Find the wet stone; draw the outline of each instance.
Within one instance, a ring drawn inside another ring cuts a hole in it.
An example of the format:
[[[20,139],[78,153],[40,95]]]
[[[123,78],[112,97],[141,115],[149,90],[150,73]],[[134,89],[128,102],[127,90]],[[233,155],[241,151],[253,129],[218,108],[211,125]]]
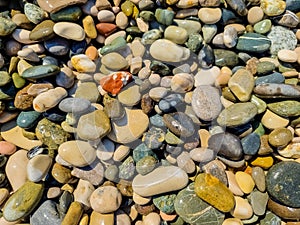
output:
[[[165,195],[154,197],[153,200],[154,205],[161,211],[167,214],[169,214],[173,213],[175,209],[174,207],[174,203],[176,196],[176,194],[172,194],[168,195]]]
[[[175,200],[174,204],[176,213],[182,218],[185,222],[199,225],[202,224],[208,224],[212,223],[216,224],[221,225],[224,219],[224,214],[219,211],[213,207],[212,207],[207,203],[196,195],[195,190],[195,184],[191,183],[189,186],[179,192]]]
[[[267,190],[270,196],[282,203],[288,206],[293,207],[299,207],[300,205],[299,199],[296,197],[300,191],[299,186],[299,175],[298,171],[300,166],[298,162],[290,162],[282,162],[278,163],[271,167],[267,174],[266,179]]]
[[[237,46],[236,46],[239,51],[243,51],[255,53],[261,53],[265,52],[269,50],[271,46],[271,40],[267,37],[263,35],[255,33],[246,33],[239,37],[238,40]]]

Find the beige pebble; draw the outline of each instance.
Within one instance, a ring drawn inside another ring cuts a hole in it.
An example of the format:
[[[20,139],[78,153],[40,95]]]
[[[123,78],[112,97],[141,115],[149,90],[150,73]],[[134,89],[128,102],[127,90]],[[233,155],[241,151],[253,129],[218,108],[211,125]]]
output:
[[[240,219],[250,219],[253,214],[253,210],[251,206],[247,200],[243,198],[238,196],[234,196],[235,201],[235,205],[234,209],[230,212],[233,217]]]
[[[138,56],[137,57],[133,57],[130,61],[129,63],[130,65],[130,73],[132,74],[136,74],[141,70],[142,66],[142,57]]]
[[[38,182],[42,180],[47,174],[52,164],[52,159],[50,156],[46,155],[38,155],[29,160],[29,161],[27,165],[27,176],[30,181],[34,182]]]
[[[42,93],[35,97],[35,98],[33,101],[33,107],[35,111],[40,112],[44,112],[54,107],[64,98],[68,95],[67,91],[64,88],[60,87],[56,87],[58,88],[48,90],[48,91]]]
[[[279,50],[277,55],[280,60],[284,62],[293,63],[297,61],[298,57],[297,53],[295,51],[286,49],[281,49],[283,50]]]
[[[171,87],[172,91],[180,93],[184,93],[190,91],[194,86],[194,76],[188,73],[179,73],[174,75],[171,81]]]
[[[116,222],[117,225],[131,225],[131,220],[129,216],[124,212],[122,210],[118,210],[115,214],[115,218]]]
[[[101,63],[109,69],[117,71],[120,70],[126,69],[128,67],[128,63],[124,57],[120,54],[115,52],[111,52],[113,53],[109,53],[103,56],[101,60]],[[117,62],[119,63],[116,63]]]
[[[248,194],[254,189],[255,185],[255,184],[251,176],[247,173],[241,171],[237,171],[235,175],[236,180],[241,190],[246,194]]]
[[[28,162],[29,161],[27,157],[27,151],[25,150],[19,150],[10,156],[7,162],[5,169],[6,174],[11,186],[12,186],[13,190],[14,191],[18,190],[27,180],[27,170],[26,170]]]
[[[218,22],[221,18],[222,14],[222,12],[220,8],[208,8],[202,7],[204,8],[200,8],[200,10],[198,12],[198,16],[201,21],[206,24],[214,24]]]
[[[94,191],[95,189],[94,187],[89,181],[80,179],[75,190],[74,191],[73,196],[74,194],[74,200],[81,203],[88,209],[91,207],[90,202],[89,200],[91,195]]]
[[[211,134],[205,129],[200,129],[198,132],[200,139],[201,147],[208,147],[208,139],[210,138]]]
[[[20,221],[20,220],[12,222],[10,222],[4,219],[3,215],[0,219],[0,225],[15,225],[21,222]]]
[[[169,91],[168,90],[167,88],[163,87],[153,87],[155,88],[151,88],[149,92],[149,95],[151,99],[157,102],[159,101],[167,95]]]
[[[293,71],[287,71],[282,73],[283,76],[287,78],[297,77],[298,79],[299,75],[299,72],[295,70],[291,70]]]
[[[143,224],[146,225],[160,225],[161,219],[158,213],[152,212],[147,215],[143,217]]]
[[[47,192],[47,198],[51,199],[56,198],[61,195],[62,191],[59,187],[50,187]]]
[[[81,167],[89,165],[96,159],[96,152],[94,148],[87,142],[79,140],[71,140],[73,141],[69,141],[65,142],[59,146],[58,151],[59,156],[65,161],[76,167]]]
[[[203,148],[196,148],[190,151],[189,154],[192,159],[197,162],[204,163],[212,161],[215,157],[215,153],[212,149],[201,147]]]
[[[224,220],[222,224],[223,225],[243,225],[243,221],[242,223],[241,219],[237,218],[228,218]]]
[[[263,57],[258,60],[261,62],[265,62],[266,61],[270,62],[274,64],[276,68],[278,68],[280,64],[277,58]]]
[[[235,195],[238,196],[243,196],[244,194],[244,193],[239,186],[236,179],[235,174],[231,171],[227,171],[226,169],[226,175],[227,177],[229,190]]]
[[[27,69],[31,67],[32,67],[32,65],[23,59],[20,59],[17,65],[17,70],[20,76],[21,75],[22,75],[23,72]]]
[[[79,25],[75,23],[69,22],[58,22],[53,26],[53,30],[57,35],[67,39],[69,39],[77,41],[82,41],[85,37],[85,33],[83,28]]]
[[[125,40],[126,34],[126,32],[124,31],[120,31],[116,32],[112,34],[105,38],[105,40],[104,44],[107,45],[111,44],[111,43],[115,38],[119,37],[123,37]]]
[[[163,212],[163,211],[159,211],[161,212],[159,213],[162,220],[167,221],[171,221],[176,220],[174,219],[178,216],[177,215],[175,212],[172,214],[168,214]]]
[[[31,44],[23,46],[22,49],[30,48],[31,49],[36,53],[39,54],[41,54],[45,52],[45,49],[43,45],[39,43],[35,43],[37,44]]]
[[[220,72],[220,68],[216,66],[214,66],[208,69],[200,69],[196,74],[194,78],[195,80],[194,86],[197,87],[201,85],[212,85],[216,82],[216,78],[219,76]]]
[[[79,72],[95,72],[96,68],[96,64],[90,59],[89,58],[89,57],[84,54],[80,54],[72,56],[71,61],[73,67]]]
[[[119,12],[116,16],[116,20],[115,22],[118,28],[119,27],[121,29],[125,29],[127,26],[129,22],[128,23],[128,18],[125,14],[125,13],[121,11],[122,12]]]
[[[236,23],[232,23],[234,24],[229,24],[224,27],[224,29],[226,29],[230,27],[236,28],[234,29],[236,30],[238,34],[242,34],[244,33],[246,29],[244,25]]]
[[[136,22],[138,27],[141,32],[147,32],[149,29],[149,24],[148,22],[143,20],[144,19],[138,18],[137,17]]]
[[[132,205],[130,208],[129,213],[129,217],[130,217],[132,221],[136,220],[136,219],[138,215],[137,209],[136,209],[135,205]]]
[[[177,4],[175,5],[179,8],[184,8],[182,9],[188,8],[195,7],[193,6],[198,6],[199,3],[198,0],[179,0]]]
[[[33,84],[28,88],[27,92],[29,95],[36,96],[43,92],[45,92],[49,90],[54,88],[52,84],[50,83],[36,83],[38,84]]]
[[[253,25],[258,22],[262,20],[264,15],[264,13],[261,7],[257,6],[253,6],[255,7],[251,7],[248,12],[247,17],[249,24],[252,24]]]
[[[187,152],[183,151],[178,157],[177,155],[177,159],[176,159],[178,167],[183,169],[186,173],[190,174],[194,172],[196,168],[194,161],[192,160],[190,154]]]
[[[107,10],[103,9],[105,10],[100,10],[97,15],[97,17],[100,23],[101,22],[105,22],[109,23],[114,22],[115,18],[115,16],[113,12],[109,10]]]
[[[130,152],[130,148],[128,146],[122,145],[118,145],[120,146],[116,147],[115,152],[114,150],[113,160],[119,162],[123,160],[127,157]]]
[[[297,29],[296,33],[296,37],[299,42],[300,39],[300,29]]]
[[[261,121],[263,125],[269,129],[273,130],[273,129],[286,127],[288,125],[289,121],[288,119],[281,117],[274,113],[269,110],[266,110],[265,114],[263,116]]]
[[[122,200],[122,196],[118,189],[116,187],[110,186],[102,186],[98,188],[91,194],[90,199],[90,203],[93,210],[99,213],[111,213],[115,211],[120,207]]]
[[[131,50],[134,58],[135,57],[143,57],[144,54],[146,50],[145,46],[143,45],[139,39],[135,39],[131,44]],[[150,69],[148,68],[147,68],[148,70]]]
[[[222,67],[220,72],[218,76],[216,78],[215,82],[215,86],[226,86],[228,83],[231,77],[232,73],[232,71],[227,67]]]

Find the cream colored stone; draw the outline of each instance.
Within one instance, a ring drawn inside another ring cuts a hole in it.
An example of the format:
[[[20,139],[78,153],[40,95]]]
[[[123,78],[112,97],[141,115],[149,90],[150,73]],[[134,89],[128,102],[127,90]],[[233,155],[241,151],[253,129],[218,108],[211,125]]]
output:
[[[76,167],[81,167],[89,165],[96,159],[96,150],[87,142],[79,140],[71,140],[73,141],[69,141],[65,142],[59,146],[58,151],[59,156],[65,161]]]
[[[225,172],[226,172],[228,183],[229,190],[235,195],[238,196],[243,196],[244,194],[244,193],[239,186],[236,179],[235,174],[231,171],[226,170]]]
[[[85,36],[85,33],[83,28],[79,25],[75,23],[69,22],[58,22],[53,26],[53,30],[57,35],[67,39],[75,40],[76,41],[80,41],[84,40]]]
[[[281,49],[283,50],[279,50],[277,55],[280,60],[284,62],[293,63],[297,61],[298,57],[297,53],[295,51],[286,49]]]
[[[242,223],[241,219],[235,218],[228,218],[224,220],[222,224],[223,225],[243,225],[243,221]]]
[[[6,201],[10,194],[9,195],[9,190],[6,188],[0,188],[0,205],[1,205]]]
[[[138,174],[133,180],[132,187],[134,192],[142,196],[146,197],[164,193],[181,189],[187,185],[188,181],[188,177],[185,171],[175,166],[167,166],[163,167],[159,167],[155,169],[151,172],[144,176]]]
[[[133,193],[133,200],[136,204],[143,205],[148,204],[151,200],[153,198],[149,197],[143,197],[134,192]]]
[[[288,119],[281,117],[267,109],[264,115],[263,116],[261,121],[263,125],[269,129],[273,130],[273,129],[286,127],[288,125],[289,121]]]
[[[249,23],[250,24],[254,25],[256,23],[262,20],[264,15],[264,13],[261,7],[257,6],[254,6],[250,8],[247,15],[247,19]]]
[[[240,171],[239,171],[235,173],[235,177],[238,184],[241,190],[246,194],[247,194],[251,193],[255,186],[254,180],[252,178],[250,174]]]
[[[47,174],[52,164],[52,159],[50,156],[46,155],[38,155],[29,160],[29,161],[27,165],[27,176],[30,181],[34,182],[38,182],[42,180]]]
[[[129,22],[128,21],[128,17],[126,16],[124,12],[120,11],[116,16],[116,23],[117,27],[119,27],[121,29],[125,29],[127,26]]]
[[[233,217],[240,219],[250,219],[253,214],[253,210],[251,206],[247,200],[243,198],[238,196],[234,196],[235,201],[235,205],[234,209],[230,212]]]
[[[150,213],[143,218],[143,224],[146,225],[160,225],[161,219],[158,213],[152,212]]]
[[[128,146],[122,145],[118,145],[120,146],[117,146],[114,152],[113,159],[115,161],[119,162],[123,160],[127,157],[130,152],[130,148]]]
[[[79,179],[79,181],[75,190],[74,191],[73,196],[74,194],[74,200],[81,203],[88,209],[91,207],[90,200],[89,202],[91,194],[93,193],[95,189],[94,187],[89,181],[85,180]]]
[[[218,22],[221,18],[222,14],[222,12],[220,8],[210,8],[202,7],[204,8],[200,8],[198,12],[198,16],[201,21],[206,24],[214,24]]]

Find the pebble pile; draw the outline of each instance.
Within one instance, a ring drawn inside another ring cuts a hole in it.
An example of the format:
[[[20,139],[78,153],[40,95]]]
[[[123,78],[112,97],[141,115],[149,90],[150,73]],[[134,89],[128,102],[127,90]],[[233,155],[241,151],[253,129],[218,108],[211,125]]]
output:
[[[0,225],[28,224],[35,225],[213,225],[300,225],[300,94],[300,0],[62,0],[0,0],[0,220]]]

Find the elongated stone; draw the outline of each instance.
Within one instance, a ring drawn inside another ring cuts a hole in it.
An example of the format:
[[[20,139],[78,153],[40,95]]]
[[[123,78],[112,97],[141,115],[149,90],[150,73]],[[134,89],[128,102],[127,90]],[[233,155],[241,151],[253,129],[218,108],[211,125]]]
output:
[[[188,181],[188,177],[185,171],[175,166],[166,166],[164,167],[159,167],[151,172],[144,176],[140,175],[134,177],[132,185],[133,191],[142,196],[146,197],[155,195],[169,192],[179,190],[183,188],[187,185]]]
[[[201,173],[196,177],[195,184],[195,191],[196,195],[216,208],[222,212],[228,212],[233,209],[235,203],[233,195],[231,191],[217,178],[211,175],[212,174]]]
[[[215,64],[220,67],[225,66],[232,67],[237,65],[238,63],[238,55],[234,52],[229,50],[221,49],[214,49],[215,60]]]
[[[39,203],[42,197],[43,191],[44,189],[43,184],[36,183],[28,181],[15,192],[8,200],[5,205],[3,209],[3,215],[6,220],[10,222],[18,221],[19,220],[25,217],[30,214]]]
[[[227,108],[224,109],[220,114],[217,119],[217,122],[222,126],[230,127],[234,127],[245,124],[254,118],[258,111],[256,105],[250,102],[245,102],[247,103],[237,103],[232,105]]]
[[[257,53],[261,53],[265,52],[269,50],[271,45],[271,40],[265,36],[255,33],[246,33],[239,37],[238,40],[237,46],[236,46],[239,51],[243,51]]]
[[[21,77],[25,78],[36,79],[52,76],[53,76],[59,73],[60,72],[60,68],[58,66],[52,65],[37,65],[39,66],[34,66],[30,67],[24,71],[21,75]]]
[[[266,84],[261,84],[256,86],[253,91],[254,91],[255,94],[263,98],[300,98],[300,86],[287,84],[268,83]]]
[[[287,100],[285,101],[270,103],[267,105],[270,110],[275,113],[281,116],[286,117],[292,117],[299,116],[300,114],[300,102],[293,100]]]

